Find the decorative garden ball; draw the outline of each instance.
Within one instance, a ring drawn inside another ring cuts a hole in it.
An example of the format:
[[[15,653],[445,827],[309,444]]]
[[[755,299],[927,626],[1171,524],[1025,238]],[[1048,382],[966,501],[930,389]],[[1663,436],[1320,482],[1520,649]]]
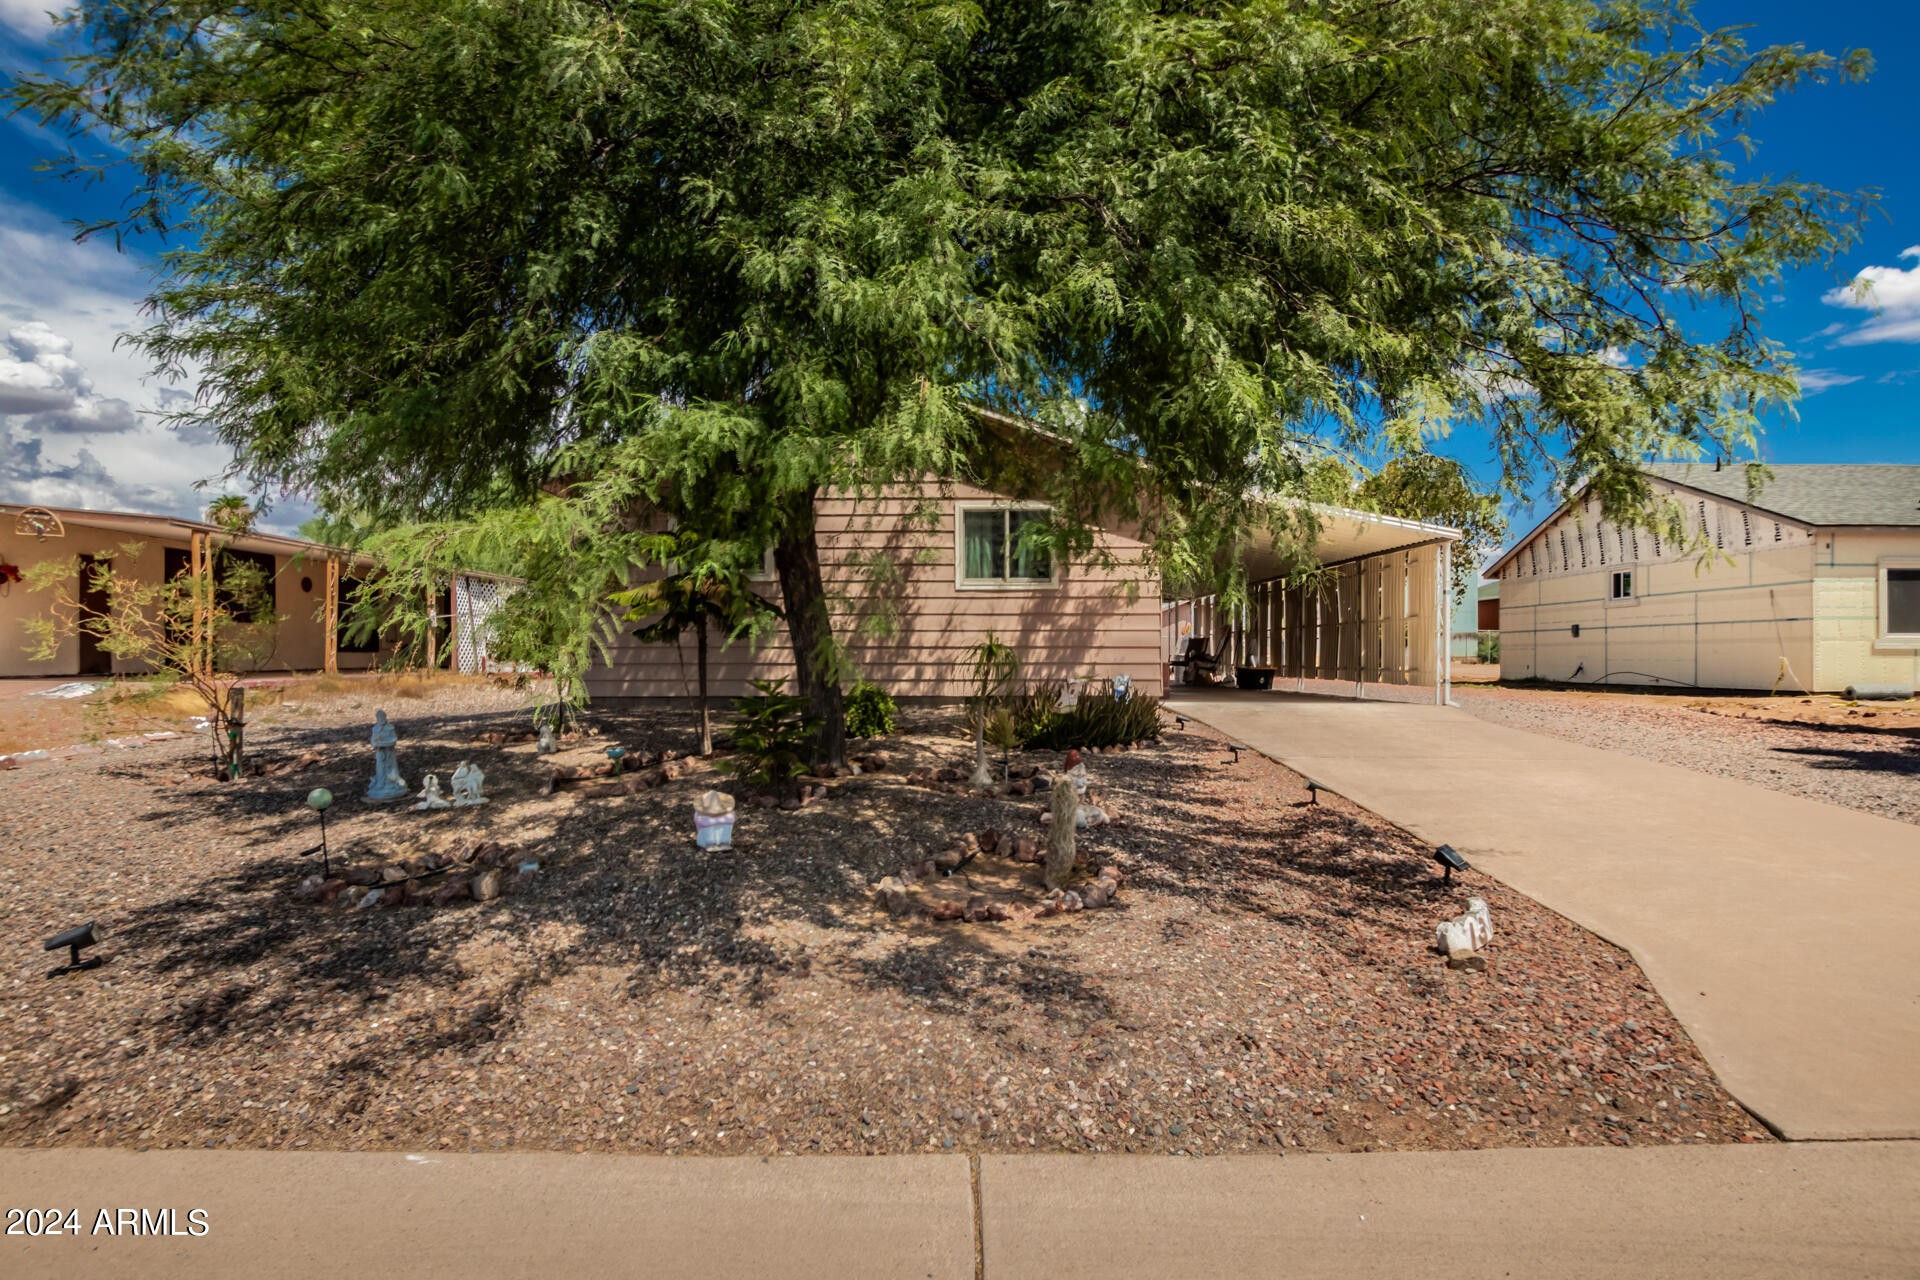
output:
[[[619,776],[621,768],[621,763],[626,752],[624,748],[619,746],[607,747],[605,754],[611,759],[613,776]]]
[[[310,792],[306,800],[307,805],[317,811],[323,811],[331,805],[333,797],[329,789],[323,788],[316,788]]]

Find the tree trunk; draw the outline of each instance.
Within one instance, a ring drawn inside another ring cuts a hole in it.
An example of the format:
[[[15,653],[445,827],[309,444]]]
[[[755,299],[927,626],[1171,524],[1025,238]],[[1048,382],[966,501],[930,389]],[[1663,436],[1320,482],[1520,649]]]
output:
[[[812,765],[846,765],[844,697],[832,657],[833,641],[816,535],[814,502],[816,490],[808,488],[785,499],[785,526],[773,550],[795,662],[798,694],[809,701],[808,717],[815,733]]]
[[[708,692],[708,651],[707,618],[703,612],[696,620],[697,654],[698,705],[700,726],[698,755],[703,758],[710,756],[713,752]]]

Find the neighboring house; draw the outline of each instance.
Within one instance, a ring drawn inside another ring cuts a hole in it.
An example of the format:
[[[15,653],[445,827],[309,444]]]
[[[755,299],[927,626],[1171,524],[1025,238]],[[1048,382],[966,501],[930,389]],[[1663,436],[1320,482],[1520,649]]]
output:
[[[256,532],[233,537],[217,524],[154,515],[0,504],[0,563],[22,571],[47,558],[121,559],[128,543],[141,544],[137,562],[116,567],[149,582],[172,577],[189,568],[196,543],[209,539],[231,556],[250,558],[273,576],[276,614],[282,617],[273,654],[259,668],[267,670],[329,670],[370,668],[380,660],[377,641],[355,646],[337,627],[337,599],[350,589],[356,568],[345,552],[298,539]],[[35,640],[24,624],[51,609],[51,592],[29,592],[8,574],[0,599],[0,676],[42,676],[141,674],[146,667],[111,657],[89,636],[67,637],[52,660],[33,661],[27,655]],[[335,608],[327,600],[330,583],[336,594]],[[328,645],[331,620],[335,643]]]
[[[1860,684],[1920,685],[1920,465],[1778,465],[1751,501],[1743,466],[1665,462],[1644,467],[1657,493],[1674,497],[1715,551],[1704,559],[1636,530],[1602,521],[1598,501],[1586,492],[1562,507],[1490,566],[1485,576],[1500,583],[1503,676],[1514,678],[1687,685],[1707,688],[1833,691]]]

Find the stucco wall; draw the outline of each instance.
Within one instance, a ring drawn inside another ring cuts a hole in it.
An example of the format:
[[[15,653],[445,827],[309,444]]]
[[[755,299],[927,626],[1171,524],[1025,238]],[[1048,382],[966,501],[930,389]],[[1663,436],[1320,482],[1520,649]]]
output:
[[[326,578],[324,560],[276,555],[275,611],[283,617],[273,654],[257,667],[262,670],[318,670],[323,664],[324,629],[321,617]],[[69,558],[79,555],[112,555],[120,572],[132,572],[143,581],[157,581],[163,572],[166,548],[187,549],[184,541],[135,537],[68,522],[65,536],[42,543],[13,533],[10,527],[0,529],[0,560],[26,568],[47,558]],[[26,651],[31,639],[25,624],[29,618],[47,616],[52,606],[53,592],[30,592],[18,583],[0,600],[0,676],[61,676],[79,673],[79,638],[63,638],[54,659],[41,662],[30,661]],[[363,669],[376,664],[377,655],[342,652],[337,659],[341,670]],[[114,674],[143,674],[151,669],[144,664],[114,659]],[[139,546],[138,558],[127,564],[128,544]]]
[[[1815,680],[1821,690],[1839,690],[1856,683],[1899,683],[1920,686],[1920,649],[1880,643],[1883,626],[1879,613],[1879,567],[1885,558],[1920,560],[1920,529],[1902,530],[1822,530],[1816,546],[1813,591],[1815,618]]]
[[[1116,535],[1109,544],[1123,563],[1109,570],[1085,563],[1057,567],[1054,583],[990,588],[965,588],[956,583],[955,503],[992,500],[992,494],[958,484],[947,489],[898,487],[857,504],[849,495],[827,495],[819,504],[819,534],[825,586],[837,599],[835,622],[862,674],[898,697],[958,697],[968,692],[966,652],[990,631],[1018,652],[1027,680],[1063,680],[1070,676],[1129,674],[1140,691],[1157,696],[1162,692],[1158,584],[1139,568],[1141,545]],[[690,635],[676,646],[639,644],[626,627],[615,639],[607,661],[591,669],[586,683],[593,698],[690,696],[697,690],[695,644]],[[715,698],[747,694],[749,679],[790,677],[791,653],[783,623],[757,653],[743,643],[710,650],[709,688]],[[935,516],[930,526],[912,518],[923,495]],[[777,600],[777,584],[763,586]]]

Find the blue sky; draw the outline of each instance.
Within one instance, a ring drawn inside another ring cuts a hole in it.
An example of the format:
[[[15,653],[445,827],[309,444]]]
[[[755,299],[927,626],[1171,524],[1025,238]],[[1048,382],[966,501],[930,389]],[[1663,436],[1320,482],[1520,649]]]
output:
[[[1920,140],[1920,0],[1701,0],[1696,12],[1707,26],[1750,24],[1749,43],[1799,43],[1833,52],[1864,46],[1875,55],[1876,71],[1866,84],[1815,86],[1777,104],[1752,130],[1762,145],[1748,167],[1776,177],[1792,174],[1841,189],[1878,188],[1883,202],[1855,249],[1831,269],[1808,269],[1783,282],[1765,317],[1767,332],[1793,349],[1806,375],[1798,417],[1782,413],[1769,422],[1762,455],[1775,462],[1920,462]],[[143,323],[139,305],[148,284],[144,257],[117,253],[109,241],[74,245],[63,222],[114,207],[121,193],[110,188],[81,189],[34,175],[31,165],[55,144],[18,119],[0,125],[0,500],[196,513],[221,486],[196,491],[194,483],[216,478],[230,457],[217,443],[162,430],[150,416],[193,391],[150,378],[142,360],[113,341]],[[52,0],[0,0],[0,72],[35,66],[50,49],[43,12]],[[1863,272],[1876,278],[1879,314],[1840,304],[1846,281]],[[1464,435],[1441,445],[1481,471],[1489,465],[1483,443]],[[308,513],[299,501],[281,501],[268,524],[286,529]],[[1514,511],[1517,532],[1536,511]]]

